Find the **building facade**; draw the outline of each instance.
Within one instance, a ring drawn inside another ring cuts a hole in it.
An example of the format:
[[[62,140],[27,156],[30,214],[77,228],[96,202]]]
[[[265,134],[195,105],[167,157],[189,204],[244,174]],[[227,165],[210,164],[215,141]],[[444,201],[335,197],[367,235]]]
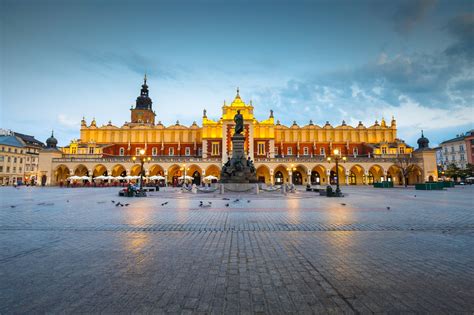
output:
[[[361,121],[357,126],[349,126],[343,121],[339,126],[333,126],[328,122],[321,126],[311,122],[301,126],[295,121],[291,126],[285,126],[275,119],[272,110],[266,119],[258,120],[254,115],[254,107],[251,101],[247,103],[243,101],[238,90],[232,102],[222,104],[222,116],[217,121],[209,118],[204,108],[200,126],[196,121],[187,127],[178,122],[166,127],[161,121],[155,122],[157,115],[153,109],[148,87],[145,77],[140,93],[131,109],[131,120],[118,127],[110,123],[99,126],[94,118],[88,125],[84,117],[81,122],[80,137],[61,149],[61,157],[54,157],[41,175],[47,183],[53,185],[65,180],[71,175],[95,177],[101,175],[122,176],[140,174],[140,164],[134,162],[132,158],[144,150],[146,156],[151,159],[144,165],[146,176],[163,175],[169,184],[175,184],[178,178],[185,173],[199,183],[204,176],[211,175],[219,178],[221,167],[232,154],[233,119],[238,109],[244,118],[245,152],[254,161],[259,181],[269,184],[293,183],[297,185],[333,183],[338,175],[342,184],[370,184],[376,181],[391,180],[398,184],[402,184],[400,158],[411,161],[410,184],[437,178],[435,151],[428,148],[426,142],[416,150],[397,137],[397,128],[395,118],[388,123],[384,119],[369,126],[364,126]],[[346,158],[337,171],[333,162],[326,160],[336,149]]]
[[[1,129],[0,132],[0,185],[11,185],[15,183],[22,184],[36,184],[39,162],[39,153],[45,145],[32,136]]]
[[[473,164],[474,156],[474,130],[470,130],[464,134],[458,135],[454,138],[444,141],[440,144],[438,154],[438,162],[445,171],[449,165],[453,164],[462,169],[466,168],[467,164]]]

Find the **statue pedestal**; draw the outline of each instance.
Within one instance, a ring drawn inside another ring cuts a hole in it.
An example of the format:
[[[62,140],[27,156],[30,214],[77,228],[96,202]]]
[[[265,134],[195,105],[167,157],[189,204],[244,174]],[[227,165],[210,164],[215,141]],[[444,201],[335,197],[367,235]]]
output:
[[[244,145],[245,143],[245,136],[241,134],[236,134],[231,138],[233,147],[232,153],[232,157],[228,163],[226,163],[222,169],[221,176],[221,183],[256,183],[257,181],[254,165],[249,165],[245,155]]]

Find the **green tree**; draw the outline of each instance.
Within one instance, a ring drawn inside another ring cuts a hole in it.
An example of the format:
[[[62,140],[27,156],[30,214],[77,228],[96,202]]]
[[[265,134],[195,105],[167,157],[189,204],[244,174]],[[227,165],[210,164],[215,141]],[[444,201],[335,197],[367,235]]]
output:
[[[453,163],[451,164],[449,164],[445,172],[445,175],[453,179],[461,178],[462,172],[462,170],[457,166]]]

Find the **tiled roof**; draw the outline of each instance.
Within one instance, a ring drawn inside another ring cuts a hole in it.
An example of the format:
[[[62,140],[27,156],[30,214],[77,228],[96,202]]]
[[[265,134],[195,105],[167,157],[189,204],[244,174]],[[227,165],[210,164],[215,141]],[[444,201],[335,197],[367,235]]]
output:
[[[16,132],[14,132],[14,135],[19,137],[25,142],[28,144],[31,144],[43,147],[45,145],[42,142],[34,138],[36,137],[33,136],[24,134]]]
[[[25,145],[25,143],[21,140],[22,139],[15,136],[7,135],[5,136],[0,136],[0,145],[6,145],[16,147],[24,147]]]

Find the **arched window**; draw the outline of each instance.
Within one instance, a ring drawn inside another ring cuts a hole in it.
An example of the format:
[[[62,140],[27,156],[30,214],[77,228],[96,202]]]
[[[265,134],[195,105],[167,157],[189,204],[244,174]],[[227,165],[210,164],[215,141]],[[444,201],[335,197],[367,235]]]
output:
[[[124,156],[125,149],[122,147],[119,149],[119,154],[120,156]]]
[[[320,183],[320,178],[321,180],[319,172],[315,171],[312,171],[311,174],[311,184],[315,185],[319,185]]]
[[[374,182],[374,177],[372,173],[370,171],[368,174],[368,184],[373,184]]]

